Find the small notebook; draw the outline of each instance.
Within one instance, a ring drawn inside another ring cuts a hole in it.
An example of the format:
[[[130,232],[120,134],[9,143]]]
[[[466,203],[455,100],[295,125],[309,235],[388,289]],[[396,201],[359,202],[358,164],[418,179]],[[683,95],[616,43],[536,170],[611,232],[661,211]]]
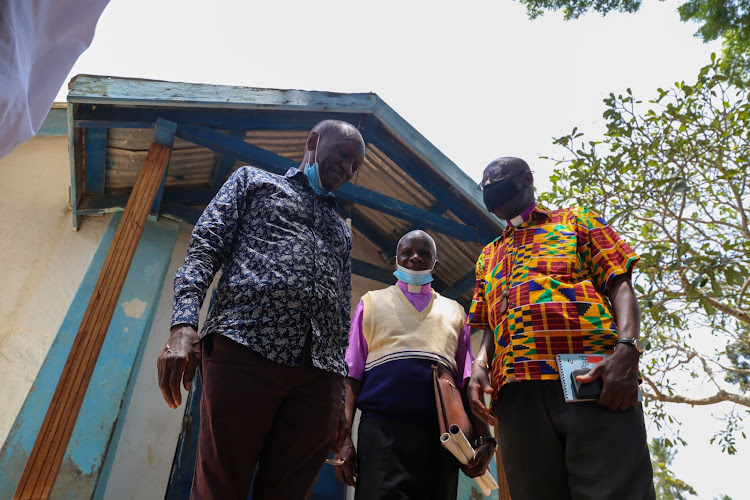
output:
[[[571,377],[571,372],[578,369],[589,370],[609,356],[605,354],[593,354],[589,355],[581,354],[558,354],[556,357],[562,387],[566,402],[572,402],[593,401],[597,398],[578,399]],[[638,394],[638,401],[642,401],[642,394],[639,387]]]

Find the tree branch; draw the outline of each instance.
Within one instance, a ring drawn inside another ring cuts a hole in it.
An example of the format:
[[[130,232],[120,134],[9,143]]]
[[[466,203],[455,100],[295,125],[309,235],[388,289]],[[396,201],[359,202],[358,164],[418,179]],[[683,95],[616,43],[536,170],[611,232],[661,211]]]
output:
[[[680,395],[671,395],[661,392],[655,383],[646,375],[642,373],[642,377],[648,384],[653,391],[653,394],[642,390],[644,398],[665,402],[687,404],[698,406],[704,406],[726,401],[732,402],[746,407],[750,407],[750,397],[728,392],[721,390],[710,396],[702,398],[692,398]]]
[[[704,298],[713,306],[720,311],[737,319],[745,323],[750,324],[750,313],[727,305],[707,295],[701,294],[700,297]]]

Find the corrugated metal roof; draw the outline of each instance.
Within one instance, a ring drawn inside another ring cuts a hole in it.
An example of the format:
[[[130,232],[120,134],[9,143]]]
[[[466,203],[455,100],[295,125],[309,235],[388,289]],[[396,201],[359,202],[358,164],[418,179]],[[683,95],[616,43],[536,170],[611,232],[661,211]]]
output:
[[[483,209],[475,183],[373,94],[331,94],[315,92],[250,89],[204,85],[193,85],[100,77],[84,77],[74,81],[69,100],[75,128],[70,131],[74,165],[74,207],[88,207],[80,213],[121,209],[121,196],[130,190],[145,159],[153,137],[153,128],[145,128],[158,117],[189,125],[201,124],[299,164],[311,125],[326,117],[345,119],[360,127],[367,144],[365,162],[351,184],[368,196],[380,196],[385,204],[403,206],[404,213],[382,209],[376,204],[363,205],[356,196],[342,205],[341,215],[356,220],[353,229],[359,236],[356,241],[367,241],[372,247],[368,252],[354,252],[368,256],[367,263],[389,271],[396,241],[408,230],[420,227],[421,220],[404,212],[438,215],[436,227],[465,227],[464,238],[451,237],[451,230],[428,230],[436,240],[440,263],[435,274],[440,288],[453,290],[453,297],[467,303],[471,295],[471,283],[463,289],[452,289],[458,283],[466,283],[483,244],[502,231],[504,224]],[[219,186],[211,186],[215,169],[227,162],[220,152],[176,138],[166,178],[165,199],[178,193],[182,205],[202,207]],[[98,158],[90,153],[98,141],[106,144],[103,195],[90,195],[86,172],[90,172]],[[155,91],[176,88],[171,100]],[[229,171],[246,163],[229,159]],[[229,105],[219,97],[222,92],[231,92]]]

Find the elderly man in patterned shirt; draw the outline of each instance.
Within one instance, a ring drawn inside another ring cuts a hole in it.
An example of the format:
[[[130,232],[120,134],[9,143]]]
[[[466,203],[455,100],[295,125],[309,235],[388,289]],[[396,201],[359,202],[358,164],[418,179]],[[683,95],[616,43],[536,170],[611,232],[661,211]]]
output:
[[[175,274],[171,335],[158,360],[159,383],[167,404],[174,409],[181,404],[180,381],[188,390],[196,369],[200,366],[203,389],[196,469],[191,494],[192,499],[246,499],[253,480],[253,498],[307,498],[329,450],[338,448],[348,432],[342,397],[347,367],[344,357],[348,339],[351,288],[351,231],[337,214],[332,192],[350,180],[364,161],[365,144],[357,129],[346,122],[327,120],[316,125],[308,135],[302,164],[282,176],[246,166],[233,173],[204,211],[194,228],[183,267]],[[209,314],[199,336],[197,332],[199,312],[207,290],[218,271],[222,270]]]
[[[642,409],[638,399],[638,361],[643,349],[639,340],[640,314],[630,275],[639,257],[597,213],[578,207],[550,211],[535,203],[533,176],[525,160],[505,156],[490,163],[484,172],[481,186],[487,210],[508,221],[506,231],[483,249],[476,266],[476,287],[469,315],[469,324],[486,331],[467,387],[472,411],[492,424],[492,415],[484,403],[484,394],[491,394],[503,462],[513,500],[538,499],[642,499],[655,498]],[[565,403],[555,358],[556,354],[610,354],[579,380],[587,384],[601,377],[603,386],[597,402]]]

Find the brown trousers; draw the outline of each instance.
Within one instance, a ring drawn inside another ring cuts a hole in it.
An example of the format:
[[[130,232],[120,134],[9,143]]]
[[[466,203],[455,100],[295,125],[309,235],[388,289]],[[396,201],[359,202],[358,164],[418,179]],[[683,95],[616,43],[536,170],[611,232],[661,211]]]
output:
[[[307,351],[300,367],[292,367],[276,363],[221,335],[215,334],[203,338],[201,374],[203,383],[197,458],[191,494],[191,500],[246,500],[252,483],[254,499],[303,499],[310,497],[314,483],[331,448],[338,426],[343,380],[341,376],[315,368]]]

